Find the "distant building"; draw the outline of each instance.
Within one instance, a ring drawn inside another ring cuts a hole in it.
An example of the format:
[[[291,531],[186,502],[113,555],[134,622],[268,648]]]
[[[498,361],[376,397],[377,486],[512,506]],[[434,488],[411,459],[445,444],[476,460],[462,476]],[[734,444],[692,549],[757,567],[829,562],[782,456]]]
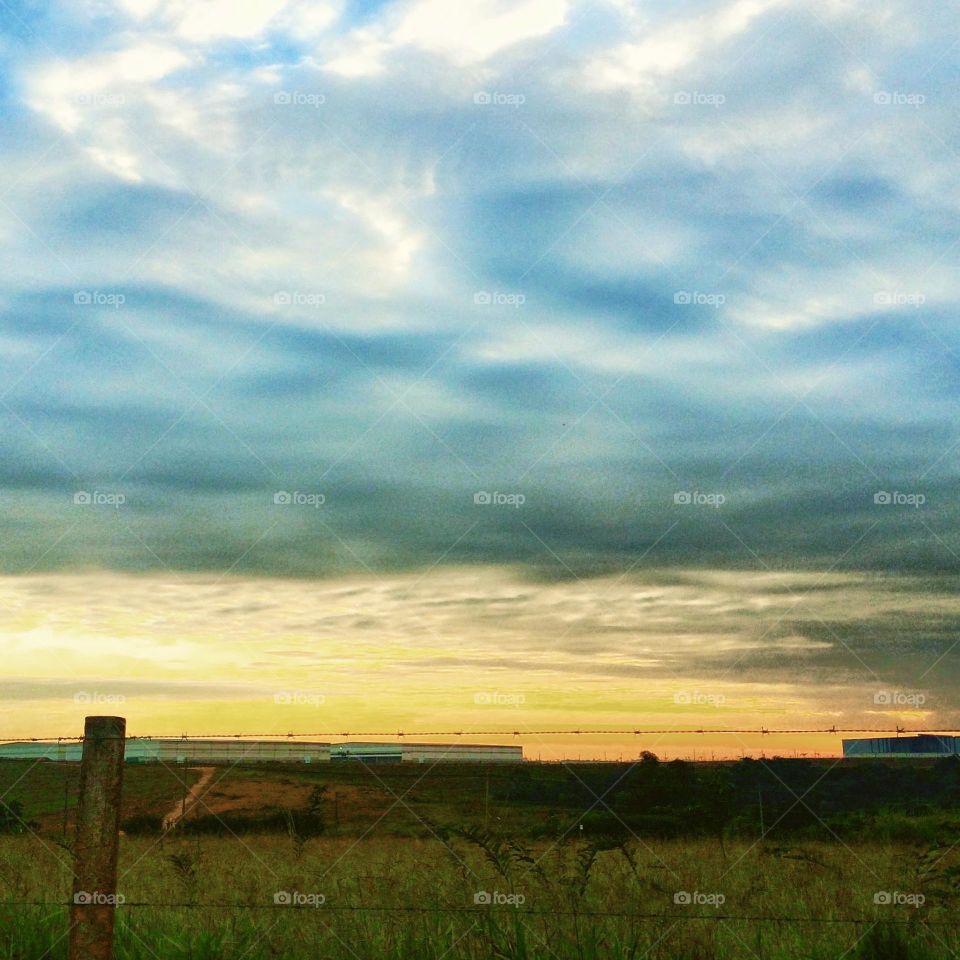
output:
[[[914,736],[853,739],[843,739],[843,757],[866,757],[873,756],[902,757],[912,757],[957,755],[960,751],[960,737],[944,735],[922,734]]]
[[[330,757],[331,761],[346,760],[361,760],[368,763],[397,762],[479,762],[483,763],[500,762],[518,762],[523,760],[522,746],[479,745],[463,743],[449,744],[432,744],[405,742],[392,743],[350,742],[330,745]]]
[[[199,764],[236,763],[320,763],[349,760],[369,763],[422,762],[518,762],[523,760],[522,746],[476,745],[472,744],[374,743],[350,742],[337,744],[284,740],[193,739],[189,738],[147,739],[130,738],[125,745],[125,760],[134,763],[154,762]],[[39,742],[0,744],[0,759],[42,759],[73,762],[81,760],[81,743]]]
[[[77,761],[81,760],[82,744],[75,742],[49,742],[35,741],[24,743],[8,743],[0,744],[0,759],[45,759],[55,761]]]

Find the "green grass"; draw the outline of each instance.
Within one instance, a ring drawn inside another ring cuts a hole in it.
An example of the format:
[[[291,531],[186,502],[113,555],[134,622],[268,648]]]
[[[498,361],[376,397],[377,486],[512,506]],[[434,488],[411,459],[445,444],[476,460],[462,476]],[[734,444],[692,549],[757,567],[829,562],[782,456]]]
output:
[[[131,902],[192,904],[188,907],[123,907],[118,911],[117,960],[184,958],[228,960],[340,957],[362,960],[479,960],[483,958],[554,958],[558,960],[678,960],[688,958],[911,960],[954,956],[960,948],[960,930],[934,924],[958,919],[956,898],[947,878],[953,853],[932,868],[918,847],[886,844],[806,844],[788,848],[742,842],[684,841],[629,842],[622,848],[601,849],[586,841],[524,843],[476,831],[471,838],[453,832],[446,843],[433,839],[320,837],[300,846],[286,837],[202,838],[160,842],[127,838],[122,845],[119,891]],[[68,851],[22,836],[0,838],[0,899],[67,900],[71,884]],[[58,907],[0,907],[0,959],[66,958],[66,910]],[[875,905],[876,891],[922,892],[928,899],[922,907]],[[476,907],[473,896],[480,890],[524,897],[521,906]],[[274,896],[280,891],[326,897],[323,907],[276,906]],[[724,895],[721,907],[675,904],[677,891]],[[837,920],[854,917],[869,919],[869,924],[809,923],[805,919]],[[768,920],[713,920],[719,914],[743,914]],[[608,913],[661,914],[653,919],[602,915]]]
[[[25,760],[5,760],[0,763],[0,795],[6,803],[17,801],[22,805],[24,821],[39,823],[42,834],[62,833],[65,817],[69,835],[73,828],[79,780],[79,764],[29,761]],[[192,785],[199,775],[191,769],[153,765],[127,765],[125,769],[123,807],[124,818],[155,812],[162,814],[168,812],[183,794],[184,784]]]
[[[646,763],[637,769],[604,765],[503,767],[333,764],[314,767],[275,766],[219,768],[208,800],[246,805],[217,815],[200,808],[194,834],[150,835],[198,773],[159,765],[126,767],[123,818],[144,828],[122,837],[119,891],[129,903],[118,910],[117,960],[313,960],[318,957],[363,960],[601,960],[932,960],[960,954],[960,881],[959,772],[953,764],[918,766],[796,764],[681,767]],[[64,787],[72,802],[77,772],[75,765],[0,763],[0,789],[39,830],[0,836],[0,960],[65,960],[72,829],[61,833]],[[325,897],[323,906],[296,908],[273,903],[278,891]],[[923,906],[875,904],[874,895],[883,891],[924,897]],[[479,890],[524,898],[521,904],[492,907],[473,903]],[[723,896],[723,905],[675,903],[680,891]],[[768,837],[758,838],[757,784],[763,792]],[[49,906],[3,905],[10,901],[45,901]]]

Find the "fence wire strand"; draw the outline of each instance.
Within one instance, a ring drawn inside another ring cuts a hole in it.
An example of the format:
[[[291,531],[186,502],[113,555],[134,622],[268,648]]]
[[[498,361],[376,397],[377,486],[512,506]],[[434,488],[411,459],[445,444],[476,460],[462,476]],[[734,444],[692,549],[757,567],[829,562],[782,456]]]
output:
[[[405,905],[387,906],[353,905],[324,905],[319,907],[221,902],[216,903],[127,901],[115,904],[118,910],[133,909],[262,910],[276,911],[285,910],[308,914],[356,912],[369,913],[433,913],[486,916],[491,914],[552,917],[561,916],[587,918],[611,918],[646,921],[660,920],[679,921],[712,921],[863,925],[880,923],[942,927],[960,927],[960,920],[933,920],[902,918],[781,916],[721,913],[703,914],[590,910],[523,909],[490,907]],[[68,908],[74,904],[68,901],[0,901],[0,907],[23,907]]]
[[[330,731],[310,733],[275,733],[149,734],[127,735],[127,741],[176,740],[246,740],[295,741],[308,738],[380,737],[404,739],[412,737],[469,737],[484,736],[507,737],[532,736],[609,736],[720,735],[724,734],[773,736],[788,735],[831,735],[852,733],[882,735],[938,735],[959,734],[960,730],[952,728],[859,728],[841,727],[819,728],[737,728],[715,727],[677,728],[644,728],[635,727],[618,729],[603,728],[478,730],[416,731]],[[1,743],[55,743],[84,742],[84,736],[0,737]]]

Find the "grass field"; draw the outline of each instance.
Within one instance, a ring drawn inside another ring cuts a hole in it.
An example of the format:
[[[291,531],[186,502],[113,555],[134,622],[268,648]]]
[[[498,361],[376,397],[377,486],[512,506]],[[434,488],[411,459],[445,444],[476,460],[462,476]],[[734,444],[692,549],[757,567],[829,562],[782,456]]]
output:
[[[162,835],[156,825],[201,775],[195,768],[129,765],[125,773],[117,942],[119,960],[182,958],[236,960],[331,958],[437,960],[500,958],[674,960],[707,958],[901,960],[955,957],[960,949],[960,856],[954,766],[841,768],[796,765],[730,769],[637,766],[511,767],[439,766],[218,767],[202,801],[173,833]],[[66,957],[67,902],[71,893],[72,819],[77,769],[69,764],[0,763],[0,795],[17,804],[22,820],[0,836],[0,960],[55,960]],[[761,837],[755,810],[742,798],[756,797],[756,782],[764,784],[766,831]],[[904,781],[914,785],[905,803],[891,807],[888,797],[904,794]],[[827,820],[795,813],[816,803]],[[819,785],[801,804],[796,799],[809,781]],[[671,836],[680,821],[687,835]]]
[[[291,837],[253,837],[123,841],[119,892],[132,905],[119,908],[118,957],[125,958],[282,958],[355,957],[361,960],[467,958],[702,958],[953,957],[960,946],[956,928],[936,925],[958,919],[952,901],[923,884],[915,850],[879,845],[808,844],[793,848],[709,842],[629,842],[622,848],[602,850],[587,841],[532,845],[455,837],[449,840],[320,838],[302,843]],[[70,862],[63,848],[41,846],[32,836],[0,839],[0,899],[67,901],[70,889]],[[58,907],[0,907],[0,958],[65,958],[66,911]],[[926,889],[926,901],[921,907],[873,902],[877,891],[906,893]],[[193,906],[139,907],[139,903],[188,904]],[[866,925],[836,922],[846,918],[867,918]],[[482,892],[500,904],[476,903]],[[277,898],[303,902],[302,906],[278,904]],[[731,915],[768,919],[717,919]]]

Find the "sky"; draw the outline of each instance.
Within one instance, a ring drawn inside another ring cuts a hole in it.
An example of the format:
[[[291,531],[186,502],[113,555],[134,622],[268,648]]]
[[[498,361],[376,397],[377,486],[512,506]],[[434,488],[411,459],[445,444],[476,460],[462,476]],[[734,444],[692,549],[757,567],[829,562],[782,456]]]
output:
[[[123,703],[134,722],[164,733],[243,721],[281,732],[370,724],[421,730],[633,726],[951,725],[955,717],[958,535],[957,327],[958,277],[960,7],[942,0],[457,0],[61,0],[0,0],[0,640],[1,736],[69,733],[91,702]],[[637,739],[527,738],[528,751],[636,753]],[[667,737],[643,748],[754,750],[754,740]],[[830,736],[782,743],[783,749],[837,750]]]

